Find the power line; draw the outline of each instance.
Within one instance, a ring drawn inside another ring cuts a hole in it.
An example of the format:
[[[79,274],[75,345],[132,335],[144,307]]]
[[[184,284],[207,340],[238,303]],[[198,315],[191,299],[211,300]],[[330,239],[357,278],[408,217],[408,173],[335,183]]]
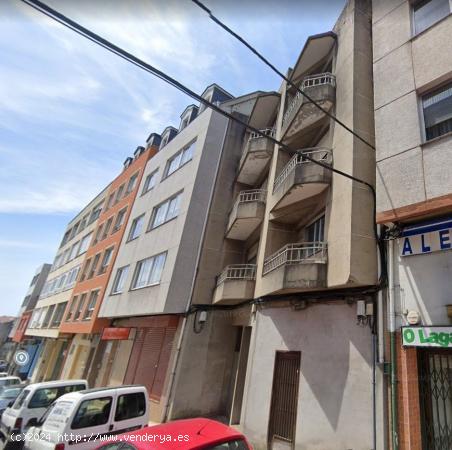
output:
[[[216,16],[212,14],[211,10],[204,5],[200,0],[193,0],[191,1],[205,11],[213,21],[245,46],[263,62],[292,87],[294,88],[309,101],[339,125],[341,126],[366,145],[375,150],[376,147],[362,137],[352,129],[323,107],[295,84],[279,70],[266,58],[242,37],[221,21]]]
[[[20,0],[24,3],[73,31],[114,54],[157,77],[225,117],[240,124],[249,130],[261,136],[266,138],[275,144],[290,152],[297,152],[298,150],[293,149],[277,139],[264,133],[260,130],[252,126],[233,115],[225,111],[215,104],[207,100],[167,74],[112,43],[111,42],[38,0]],[[304,158],[309,161],[324,168],[358,183],[368,187],[372,194],[373,204],[374,233],[376,241],[381,252],[382,251],[381,242],[378,234],[376,222],[376,193],[374,187],[369,183],[319,161],[303,153]]]

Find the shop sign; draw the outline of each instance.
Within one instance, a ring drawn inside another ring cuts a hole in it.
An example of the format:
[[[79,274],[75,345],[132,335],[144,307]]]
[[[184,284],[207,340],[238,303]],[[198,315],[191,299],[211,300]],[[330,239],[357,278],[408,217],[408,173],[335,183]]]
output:
[[[431,327],[402,327],[402,342],[403,346],[420,347],[429,347],[452,348],[452,327],[448,326],[440,327],[433,326]]]
[[[399,241],[400,247],[400,253],[402,257],[408,256],[448,250],[452,249],[452,218],[444,219],[443,220],[405,228]]]
[[[127,327],[107,327],[103,329],[101,340],[125,340],[129,339],[131,328]]]

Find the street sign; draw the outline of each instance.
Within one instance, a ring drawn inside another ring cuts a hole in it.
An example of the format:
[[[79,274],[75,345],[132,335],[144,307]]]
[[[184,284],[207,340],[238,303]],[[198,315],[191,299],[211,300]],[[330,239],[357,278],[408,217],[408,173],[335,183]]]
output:
[[[403,346],[416,347],[427,347],[448,348],[452,348],[452,327],[448,326],[432,326],[428,327],[402,327],[402,342]]]

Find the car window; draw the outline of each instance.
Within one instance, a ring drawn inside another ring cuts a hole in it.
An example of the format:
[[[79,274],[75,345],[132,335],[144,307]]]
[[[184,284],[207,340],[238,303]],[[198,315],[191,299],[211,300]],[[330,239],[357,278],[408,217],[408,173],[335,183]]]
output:
[[[249,450],[249,449],[246,443],[243,439],[240,439],[236,440],[228,441],[226,442],[217,444],[213,446],[204,447],[204,449],[202,450]]]
[[[13,406],[13,409],[20,409],[23,405],[27,397],[30,393],[30,390],[28,389],[24,389],[18,397],[15,402]]]
[[[53,388],[46,388],[38,389],[33,395],[28,405],[29,408],[46,408],[51,405],[51,403],[57,399],[58,395],[58,387]]]
[[[86,400],[81,403],[73,420],[72,425],[72,429],[76,429],[99,426],[108,422],[110,414],[112,401],[112,397],[105,397],[103,398],[99,398]]]
[[[18,396],[22,389],[23,388],[7,388],[9,389],[5,389],[1,395],[2,398],[6,398],[10,399],[15,398]]]
[[[60,391],[59,396],[69,393],[79,391],[87,389],[85,388],[87,387],[83,384],[78,384],[74,385],[70,385],[62,387],[61,387]]]
[[[134,418],[139,417],[144,415],[146,410],[146,403],[145,396],[143,392],[125,394],[118,397],[117,407],[115,414],[115,421],[121,421]]]

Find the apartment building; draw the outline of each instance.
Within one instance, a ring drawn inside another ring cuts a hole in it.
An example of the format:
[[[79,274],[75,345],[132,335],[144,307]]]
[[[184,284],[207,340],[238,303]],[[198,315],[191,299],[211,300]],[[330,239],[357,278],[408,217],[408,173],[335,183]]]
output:
[[[51,268],[51,264],[43,264],[36,269],[24,299],[21,305],[18,315],[17,323],[12,335],[12,341],[16,343],[18,348],[24,349],[29,354],[29,360],[27,364],[23,366],[17,366],[16,371],[21,378],[26,379],[33,370],[41,352],[43,344],[43,340],[39,338],[30,338],[25,335],[26,330],[32,315],[33,310],[38,301]]]
[[[213,261],[218,256],[214,250],[206,248],[203,244],[208,217],[217,222],[222,231],[226,218],[228,205],[223,205],[220,210],[213,206],[219,191],[232,195],[232,186],[235,173],[235,162],[239,160],[244,127],[202,106],[189,105],[182,114],[179,129],[167,140],[164,131],[158,153],[147,165],[116,262],[99,316],[112,319],[112,327],[105,329],[97,357],[106,362],[98,379],[99,384],[139,383],[147,386],[151,400],[151,419],[157,421],[186,416],[198,407],[204,414],[217,411],[221,398],[217,391],[222,387],[221,373],[223,361],[214,369],[217,375],[210,386],[216,393],[210,398],[199,395],[200,383],[208,382],[210,376],[197,378],[191,374],[181,383],[175,380],[176,365],[181,348],[195,356],[192,363],[206,366],[209,360],[205,350],[209,345],[209,333],[204,333],[195,343],[190,339],[182,339],[183,335],[198,336],[188,323],[186,312],[197,295],[197,285],[202,283],[205,297],[211,296],[211,283],[205,283],[205,278],[213,282],[217,273],[204,274],[198,264],[201,253],[210,252],[209,258]],[[257,94],[235,98],[214,83],[206,89],[202,96],[245,119],[249,114]],[[214,350],[209,356],[218,358]]]
[[[38,361],[31,376],[32,381],[43,381],[55,379],[59,377],[71,340],[73,336],[61,332],[60,327],[66,307],[72,295],[72,291],[74,287],[82,265],[84,261],[98,220],[101,213],[106,193],[106,189],[98,195],[68,224],[55,258],[25,332],[26,338],[43,339],[43,345]]]
[[[104,206],[100,214],[86,252],[85,258],[80,270],[80,274],[71,293],[71,298],[67,303],[59,330],[61,334],[73,336],[61,377],[69,379],[88,378],[91,386],[98,380],[98,373],[104,363],[103,359],[93,361],[94,353],[98,345],[101,331],[110,324],[108,320],[98,318],[98,312],[102,303],[112,270],[131,212],[147,162],[157,153],[157,147],[151,143],[147,148],[139,146],[135,151],[133,157],[129,157],[125,160],[123,170],[111,183],[106,191]]]
[[[452,449],[452,391],[451,376],[452,365],[450,276],[452,264],[451,242],[452,214],[452,61],[452,9],[450,0],[403,1],[378,1],[373,1],[373,58],[377,171],[378,222],[388,227],[392,237],[387,243],[389,288],[385,294],[389,318],[388,327],[392,350],[387,352],[386,361],[391,361],[393,371],[390,402],[390,435],[393,449]]]

